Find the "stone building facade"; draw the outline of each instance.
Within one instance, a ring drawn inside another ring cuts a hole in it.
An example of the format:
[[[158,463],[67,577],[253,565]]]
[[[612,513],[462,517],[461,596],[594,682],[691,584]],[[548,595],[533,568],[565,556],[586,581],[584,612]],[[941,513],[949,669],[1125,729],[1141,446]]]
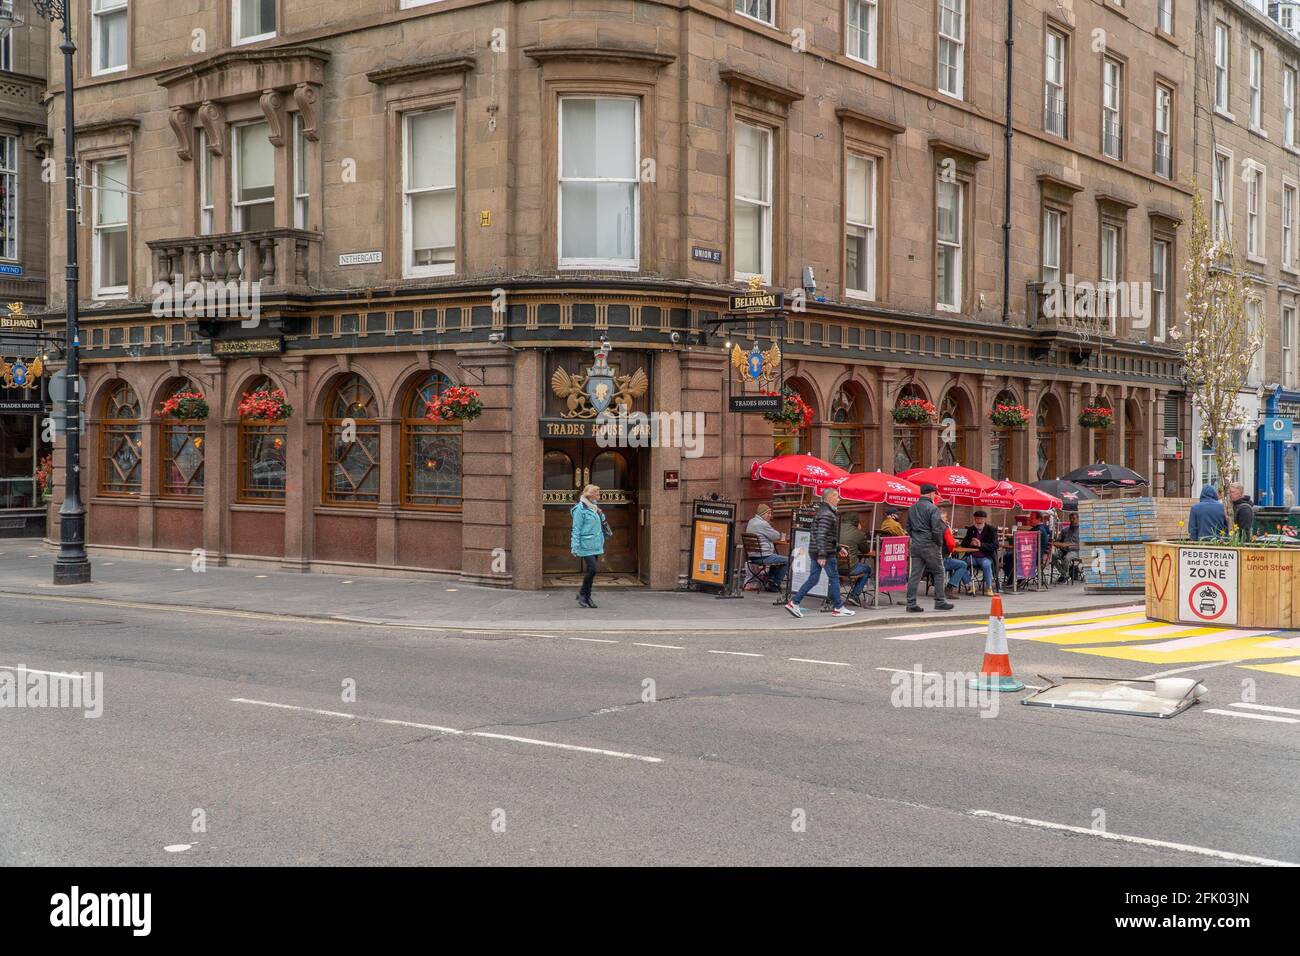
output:
[[[200,12],[161,0],[129,0],[120,50],[85,52],[77,87],[82,173],[94,196],[82,215],[87,436],[83,458],[92,545],[107,552],[168,554],[206,548],[208,559],[323,570],[428,571],[530,589],[576,569],[567,549],[568,508],[582,482],[601,484],[615,533],[605,568],[657,588],[677,587],[686,570],[691,500],[716,492],[743,504],[779,491],[748,479],[751,462],[796,447],[860,469],[957,462],[1023,481],[1055,476],[1100,457],[1133,465],[1162,491],[1183,491],[1190,477],[1164,455],[1164,439],[1184,418],[1177,355],[1162,339],[1181,296],[1178,236],[1190,202],[1193,18],[1181,15],[1158,30],[1157,0],[1016,5],[1014,82],[1006,84],[1005,7],[980,0],[816,0],[796,8],[777,0],[480,2],[224,0]],[[600,343],[633,410],[704,413],[703,447],[610,448],[596,439],[571,381],[587,382]],[[813,407],[811,426],[788,431],[728,407],[734,347],[768,349],[780,344],[783,381]],[[248,319],[159,313],[155,282],[256,279],[261,313]],[[785,325],[717,326],[750,282],[785,293]],[[1102,322],[1047,303],[1098,304],[1086,285],[1104,280],[1156,293],[1156,308],[1117,306]],[[424,418],[425,400],[454,383],[479,390],[485,412],[474,422],[436,426]],[[262,384],[282,389],[294,414],[277,422],[240,416],[241,398]],[[204,392],[208,418],[189,422],[155,413],[180,387]],[[892,411],[907,397],[933,402],[940,422],[898,425]],[[988,414],[998,402],[1029,407],[1026,428],[994,430]],[[1096,435],[1075,424],[1084,406],[1112,406],[1117,425]],[[1007,88],[1012,90],[1010,227],[1004,235]],[[51,257],[59,265],[62,213],[55,198]]]

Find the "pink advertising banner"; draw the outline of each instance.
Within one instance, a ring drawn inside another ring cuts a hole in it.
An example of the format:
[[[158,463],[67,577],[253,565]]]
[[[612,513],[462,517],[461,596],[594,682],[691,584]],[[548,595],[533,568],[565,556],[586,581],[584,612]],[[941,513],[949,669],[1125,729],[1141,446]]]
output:
[[[879,592],[906,590],[909,573],[908,551],[909,541],[905,536],[880,538],[879,573]]]
[[[1016,531],[1015,536],[1015,546],[1014,550],[1016,570],[1016,576],[1018,580],[1028,580],[1035,576],[1039,560],[1040,531]]]

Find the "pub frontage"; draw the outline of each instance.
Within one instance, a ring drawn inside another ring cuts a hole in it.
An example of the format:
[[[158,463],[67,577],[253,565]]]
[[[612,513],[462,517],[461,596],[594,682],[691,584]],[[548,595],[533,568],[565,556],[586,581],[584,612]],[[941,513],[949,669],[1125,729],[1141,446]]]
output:
[[[12,302],[0,314],[0,538],[42,537],[46,530],[46,505],[43,494],[53,473],[51,436],[45,424],[48,417],[48,341],[40,331],[40,319],[26,312],[24,302]]]
[[[751,463],[784,451],[808,452],[855,471],[956,463],[1024,482],[1055,476],[1100,458],[1166,478],[1165,491],[1187,481],[1164,456],[1167,427],[1182,420],[1177,358],[1117,342],[1080,361],[1078,348],[1043,338],[1034,328],[950,319],[939,328],[908,316],[814,302],[786,310],[783,324],[759,316],[726,324],[733,288],[700,285],[543,281],[494,288],[410,289],[361,296],[266,297],[258,323],[159,317],[140,305],[107,305],[83,317],[83,363],[88,395],[82,478],[92,555],[156,556],[173,562],[202,548],[207,562],[350,574],[429,574],[461,581],[534,589],[571,580],[579,566],[568,550],[570,509],[584,483],[599,484],[614,533],[601,569],[625,584],[672,590],[687,580],[693,501],[715,495],[738,503],[741,522],[765,499],[788,512],[798,492],[749,479]],[[702,413],[703,436],[694,446],[670,432],[656,443],[602,431],[599,403],[631,413]],[[811,409],[811,421],[775,425],[759,411],[730,411],[739,388],[776,390],[778,379],[748,375],[750,360],[772,372],[779,359],[779,382]],[[456,385],[478,392],[483,412],[471,421],[429,420],[427,403]],[[1026,406],[1033,412],[1023,428],[994,429],[988,414],[1000,402]],[[1102,403],[1113,408],[1115,425],[1099,432],[1078,426],[1081,409]],[[919,424],[896,414],[901,402],[931,402],[936,414]],[[283,413],[273,418],[247,396],[282,390]],[[63,465],[60,444],[48,539],[55,542]]]

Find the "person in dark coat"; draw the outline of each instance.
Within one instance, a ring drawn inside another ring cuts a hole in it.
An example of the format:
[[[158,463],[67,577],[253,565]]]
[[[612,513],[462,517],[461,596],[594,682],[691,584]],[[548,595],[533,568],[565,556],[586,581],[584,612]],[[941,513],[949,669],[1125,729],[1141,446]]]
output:
[[[821,505],[813,520],[809,545],[810,573],[799,590],[784,607],[795,617],[803,617],[801,601],[817,583],[823,571],[828,575],[828,588],[834,606],[832,616],[851,616],[855,613],[845,606],[842,597],[838,564],[840,524],[837,508],[840,498],[838,490],[831,488],[823,492]]]
[[[946,523],[931,497],[937,490],[933,484],[921,484],[921,497],[908,511],[906,529],[908,534],[911,566],[907,590],[907,612],[923,612],[916,600],[921,579],[927,571],[931,574],[935,590],[935,610],[947,610],[955,607],[945,599],[944,534]]]
[[[1201,492],[1199,502],[1190,509],[1188,521],[1188,537],[1192,540],[1211,539],[1226,535],[1228,528],[1226,514],[1216,489],[1210,485],[1206,485]]]
[[[1243,485],[1239,482],[1232,482],[1229,486],[1229,493],[1232,509],[1234,527],[1240,540],[1250,540],[1254,535],[1254,504],[1250,496],[1245,495]]]
[[[984,595],[990,597],[996,584],[993,568],[997,558],[998,546],[997,529],[987,523],[986,511],[978,510],[973,513],[973,524],[968,526],[960,545],[969,548],[978,548],[978,551],[967,556],[973,565],[978,566],[983,572]]]

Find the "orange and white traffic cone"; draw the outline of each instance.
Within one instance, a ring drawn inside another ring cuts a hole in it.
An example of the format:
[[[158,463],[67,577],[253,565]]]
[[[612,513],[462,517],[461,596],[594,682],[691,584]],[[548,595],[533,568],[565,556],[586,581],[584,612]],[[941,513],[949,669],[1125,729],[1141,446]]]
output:
[[[1011,667],[1001,596],[993,595],[984,657],[979,677],[967,683],[971,689],[1004,692],[1014,692],[1024,689],[1024,683],[1014,678]]]

